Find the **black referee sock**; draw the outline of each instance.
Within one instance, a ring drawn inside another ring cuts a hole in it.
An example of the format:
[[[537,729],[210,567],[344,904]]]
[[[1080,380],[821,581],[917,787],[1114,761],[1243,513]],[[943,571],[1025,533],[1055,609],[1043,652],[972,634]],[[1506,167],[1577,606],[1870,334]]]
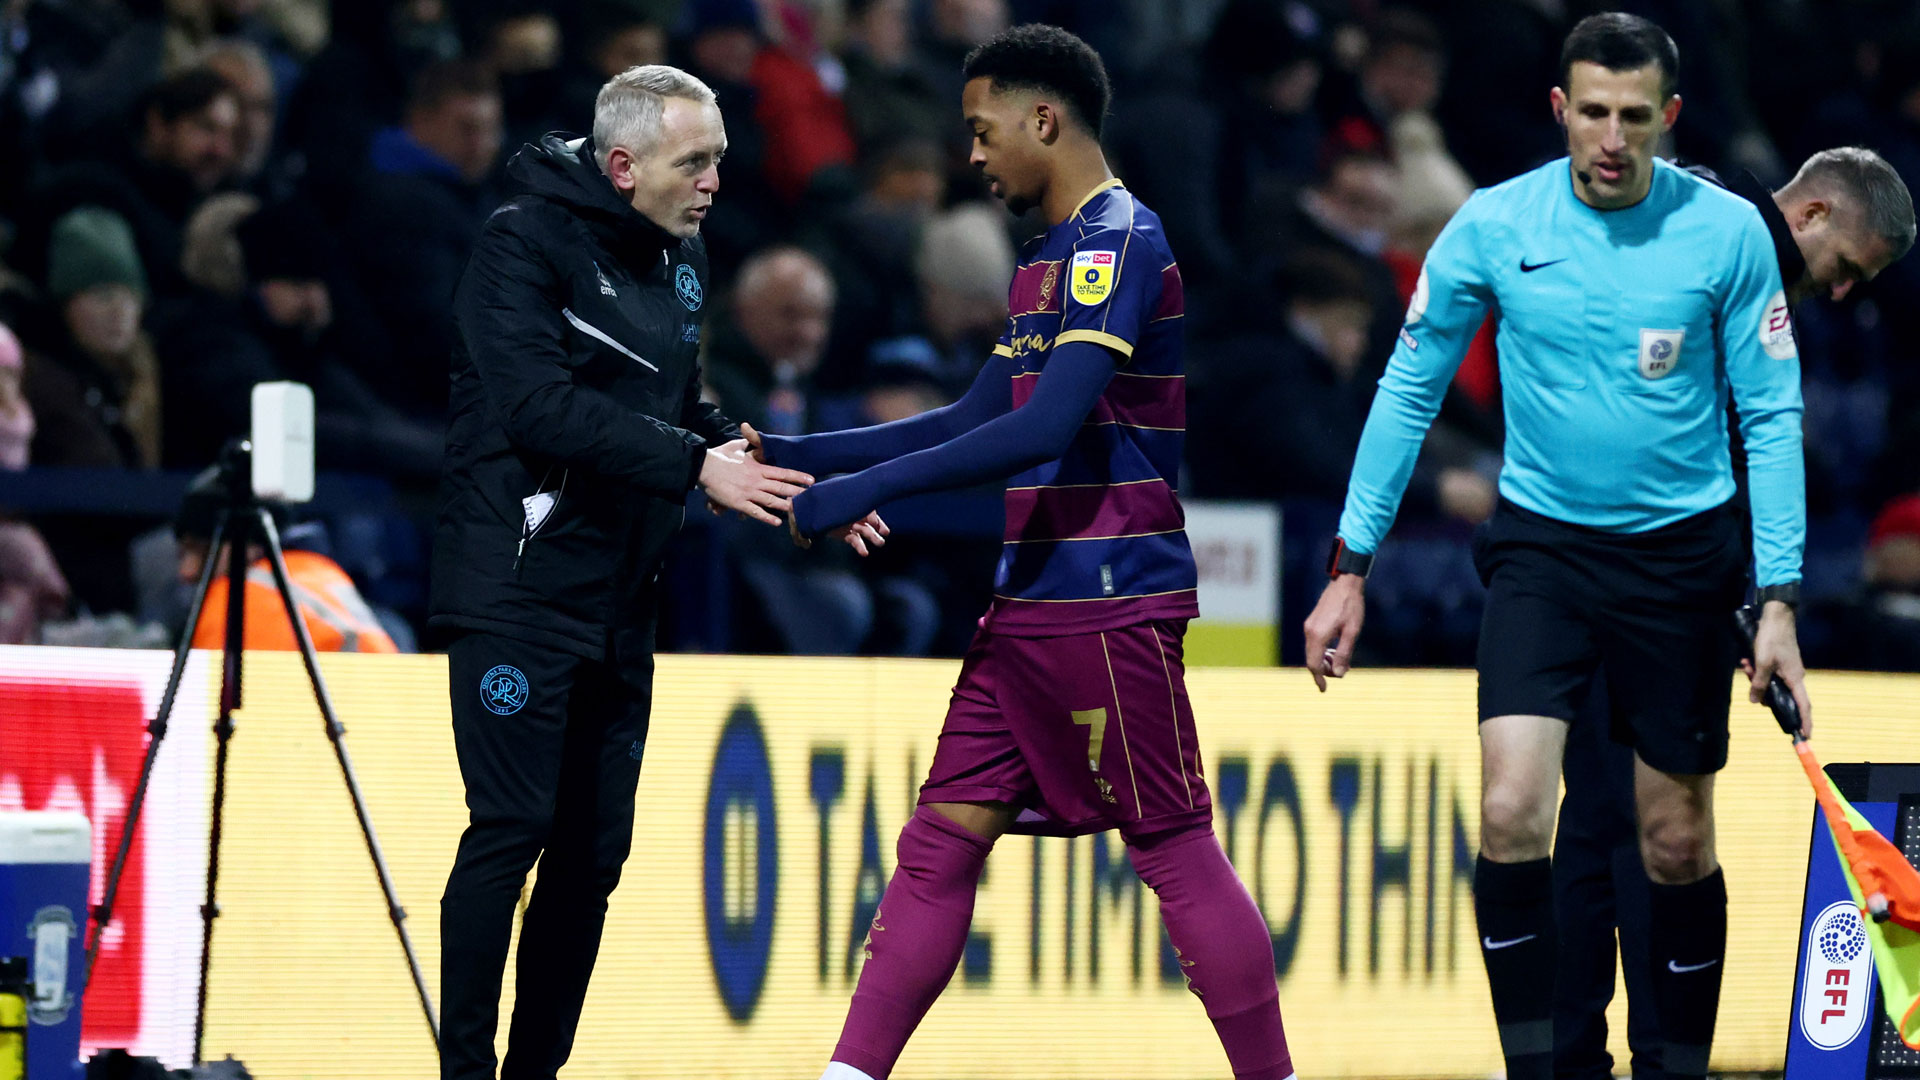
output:
[[[1557,947],[1550,860],[1545,858],[1521,863],[1495,863],[1482,855],[1477,859],[1474,883],[1475,908],[1508,1080],[1552,1080],[1553,1038],[1552,1011],[1555,986]]]
[[[1705,1076],[1715,1024],[1726,951],[1727,899],[1723,873],[1718,869],[1705,879],[1685,885],[1650,884],[1650,957],[1655,998],[1664,1042],[1662,1063],[1666,1072],[1676,1077]]]

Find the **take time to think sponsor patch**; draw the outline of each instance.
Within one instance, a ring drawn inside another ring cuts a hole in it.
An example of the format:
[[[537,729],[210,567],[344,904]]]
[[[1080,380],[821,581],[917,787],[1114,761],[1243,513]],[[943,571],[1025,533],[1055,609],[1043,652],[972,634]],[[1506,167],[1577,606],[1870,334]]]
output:
[[[1088,251],[1074,253],[1070,271],[1071,294],[1077,302],[1087,305],[1095,305],[1105,300],[1110,293],[1115,276],[1116,262],[1116,253],[1111,251]]]

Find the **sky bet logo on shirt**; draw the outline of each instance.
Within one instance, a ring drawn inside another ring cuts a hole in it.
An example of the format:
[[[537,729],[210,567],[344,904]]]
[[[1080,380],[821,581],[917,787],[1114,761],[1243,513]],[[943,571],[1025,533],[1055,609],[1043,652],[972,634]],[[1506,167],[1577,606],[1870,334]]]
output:
[[[1076,301],[1086,305],[1098,304],[1108,297],[1113,283],[1116,255],[1111,251],[1095,251],[1091,252],[1076,252],[1073,257],[1070,274],[1071,294]]]

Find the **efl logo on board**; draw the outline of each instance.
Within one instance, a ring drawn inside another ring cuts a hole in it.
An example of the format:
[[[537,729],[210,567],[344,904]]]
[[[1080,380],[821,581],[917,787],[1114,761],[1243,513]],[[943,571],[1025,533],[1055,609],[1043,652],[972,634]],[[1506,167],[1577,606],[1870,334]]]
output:
[[[1799,1015],[1800,1029],[1811,1044],[1823,1050],[1838,1050],[1852,1043],[1865,1028],[1871,994],[1873,970],[1869,940],[1857,908],[1850,900],[1828,905],[1813,921],[1805,949],[1806,965]]]

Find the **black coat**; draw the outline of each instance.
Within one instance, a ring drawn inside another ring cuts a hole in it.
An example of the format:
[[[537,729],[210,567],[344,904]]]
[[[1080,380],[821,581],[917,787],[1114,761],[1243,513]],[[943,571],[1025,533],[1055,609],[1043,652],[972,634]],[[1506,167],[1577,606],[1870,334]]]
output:
[[[590,144],[550,136],[518,153],[508,167],[517,194],[489,218],[456,295],[450,421],[430,593],[430,626],[490,631],[621,664],[644,664],[651,651],[659,563],[704,463],[706,448],[737,437],[737,426],[699,399],[698,335],[709,279],[702,240],[677,240],[629,207],[591,159]]]

